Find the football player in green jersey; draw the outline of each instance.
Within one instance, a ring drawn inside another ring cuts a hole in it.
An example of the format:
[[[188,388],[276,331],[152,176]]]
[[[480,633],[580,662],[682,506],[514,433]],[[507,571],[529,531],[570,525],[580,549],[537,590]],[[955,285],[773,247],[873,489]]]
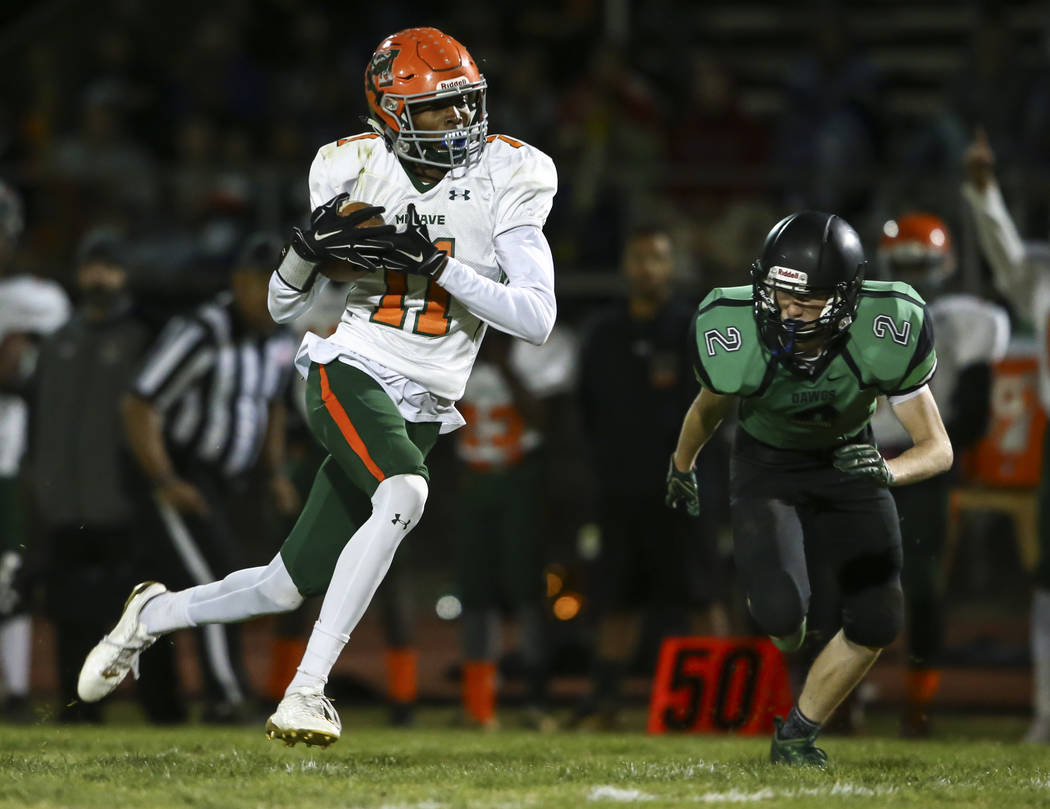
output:
[[[697,455],[734,403],[740,403],[730,477],[734,553],[754,619],[783,651],[796,650],[803,642],[811,591],[805,556],[817,554],[835,570],[841,599],[841,627],[813,662],[799,698],[785,721],[777,718],[770,756],[774,763],[826,765],[826,754],[813,743],[822,726],[902,628],[901,534],[894,502],[886,487],[921,481],[951,467],[952,449],[928,384],[936,366],[932,332],[922,300],[907,283],[864,281],[865,257],[858,234],[836,215],[807,211],[787,216],[772,229],[752,270],[752,285],[713,290],[699,306],[690,338],[701,391],[687,411],[668,474],[667,504],[698,515],[700,506],[693,468]],[[886,395],[914,445],[886,462],[874,444],[869,423],[878,395]]]

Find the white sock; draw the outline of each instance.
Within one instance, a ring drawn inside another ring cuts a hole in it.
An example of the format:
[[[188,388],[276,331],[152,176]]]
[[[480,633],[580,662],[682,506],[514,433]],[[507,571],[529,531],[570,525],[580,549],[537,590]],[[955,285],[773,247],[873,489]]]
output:
[[[142,610],[140,619],[148,633],[157,635],[204,624],[241,622],[262,615],[290,611],[301,605],[302,599],[279,554],[267,566],[244,569],[233,572],[221,580],[175,592],[164,593],[150,600]]]
[[[350,539],[340,554],[302,661],[285,693],[305,687],[322,691],[333,666],[389,568],[401,539],[414,527],[422,514],[427,494],[427,482],[419,475],[396,475],[381,482],[372,498],[373,514]]]
[[[1031,618],[1031,646],[1033,669],[1033,704],[1034,714],[1038,718],[1050,721],[1050,589],[1036,589],[1033,594]]]
[[[28,695],[30,681],[32,625],[30,615],[19,615],[0,623],[0,676],[8,696],[23,697]]]
[[[328,675],[349,639],[349,634],[333,634],[318,621],[314,625],[303,658],[285,693],[304,687],[322,692],[327,682]]]

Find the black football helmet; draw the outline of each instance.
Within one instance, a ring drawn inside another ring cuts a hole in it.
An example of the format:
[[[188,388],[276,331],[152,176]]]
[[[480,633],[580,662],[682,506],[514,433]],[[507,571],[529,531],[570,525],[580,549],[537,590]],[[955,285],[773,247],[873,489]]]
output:
[[[788,216],[775,225],[766,238],[760,258],[752,264],[753,310],[760,334],[773,355],[791,371],[809,378],[819,373],[844,344],[855,315],[866,262],[858,233],[844,220],[833,214],[804,210]],[[783,318],[775,294],[779,290],[801,297],[828,297],[818,319],[807,321]]]

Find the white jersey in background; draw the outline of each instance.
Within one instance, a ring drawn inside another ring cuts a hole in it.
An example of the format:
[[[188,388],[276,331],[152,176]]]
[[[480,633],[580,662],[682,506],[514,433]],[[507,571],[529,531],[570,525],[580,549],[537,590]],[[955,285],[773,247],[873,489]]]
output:
[[[450,406],[462,395],[487,324],[534,343],[543,343],[554,322],[553,261],[541,230],[552,204],[557,184],[556,169],[548,156],[525,143],[500,135],[491,136],[479,161],[459,178],[448,177],[427,188],[411,177],[379,136],[367,132],[321,147],[310,170],[310,201],[314,209],[345,191],[351,200],[385,207],[384,219],[388,224],[404,226],[407,206],[413,203],[435,244],[450,256],[439,283],[424,277],[397,272],[373,272],[350,284],[339,326],[329,338],[306,334],[296,364],[303,373],[312,361],[323,364],[336,358],[364,368],[378,378],[410,421],[442,420],[449,429],[463,422]],[[305,309],[329,282],[321,276],[307,295],[294,292],[275,274],[271,281],[271,311],[277,319],[294,317]],[[430,393],[439,401],[421,406],[421,393]],[[399,400],[407,397],[417,400],[403,408]]]
[[[53,333],[68,320],[71,310],[69,300],[62,288],[55,282],[26,275],[20,275],[0,280],[0,342],[9,334],[22,333],[42,337]],[[25,448],[28,415],[25,400],[17,394],[0,394],[0,476],[14,476]],[[31,356],[24,358],[24,374],[28,376],[35,361],[35,349]]]
[[[475,364],[459,406],[467,422],[467,428],[457,434],[456,453],[460,459],[475,469],[501,470],[516,464],[529,452],[542,444],[543,437],[540,431],[526,423],[515,406],[513,393],[499,368],[493,363],[482,360]],[[515,341],[510,352],[510,364],[520,382],[532,396],[542,399],[569,392],[574,388],[577,348],[575,337],[564,328],[556,327],[544,345],[538,347],[522,341]]]
[[[1050,322],[1050,245],[1044,241],[1023,241],[1007,209],[998,185],[992,181],[982,193],[970,183],[963,184],[962,191],[974,214],[979,245],[992,270],[996,286],[1016,308],[1019,315],[1034,326],[1038,345],[1042,347],[1038,354],[1040,400],[1045,411],[1050,414]]]

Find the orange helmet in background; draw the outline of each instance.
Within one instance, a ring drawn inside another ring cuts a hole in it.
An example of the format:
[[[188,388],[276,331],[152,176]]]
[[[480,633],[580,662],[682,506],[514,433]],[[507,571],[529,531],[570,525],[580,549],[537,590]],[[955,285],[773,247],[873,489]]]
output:
[[[466,48],[453,38],[434,28],[424,27],[403,30],[383,39],[365,69],[365,92],[370,111],[369,123],[387,142],[401,160],[447,169],[466,168],[476,162],[485,147],[488,121],[486,106],[486,82]],[[413,110],[436,102],[442,106],[453,104],[467,107],[471,116],[467,125],[457,130],[439,131],[417,129],[413,121]]]
[[[949,232],[943,221],[932,214],[915,212],[890,220],[883,225],[878,254],[880,273],[885,279],[905,281],[923,291],[934,291],[955,271],[956,261]]]

